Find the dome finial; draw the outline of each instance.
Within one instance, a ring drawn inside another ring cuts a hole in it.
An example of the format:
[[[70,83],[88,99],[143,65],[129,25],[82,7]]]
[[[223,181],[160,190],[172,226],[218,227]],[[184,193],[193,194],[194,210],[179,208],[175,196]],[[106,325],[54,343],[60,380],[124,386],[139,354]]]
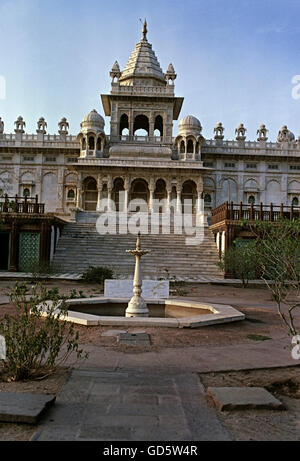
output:
[[[148,31],[147,28],[147,22],[145,18],[142,31],[142,39],[143,41],[147,41],[147,36],[146,36]]]

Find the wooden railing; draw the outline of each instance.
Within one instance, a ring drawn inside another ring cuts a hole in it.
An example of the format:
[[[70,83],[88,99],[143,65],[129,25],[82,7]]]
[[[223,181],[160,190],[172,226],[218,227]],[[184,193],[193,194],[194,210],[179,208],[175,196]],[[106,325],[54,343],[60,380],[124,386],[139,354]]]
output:
[[[240,202],[240,204],[234,204],[227,201],[212,210],[212,225],[225,220],[237,221],[242,219],[252,221],[268,221],[275,222],[282,218],[292,219],[296,218],[300,218],[300,208],[292,205],[288,206],[281,204],[278,206],[272,204],[264,205],[261,203],[258,205],[251,204],[247,205]]]
[[[39,214],[43,214],[45,210],[44,209],[44,204],[38,203],[38,196],[32,197],[18,197],[20,196],[9,197],[8,195],[4,195],[4,196],[0,198],[0,212],[9,213],[24,213]]]

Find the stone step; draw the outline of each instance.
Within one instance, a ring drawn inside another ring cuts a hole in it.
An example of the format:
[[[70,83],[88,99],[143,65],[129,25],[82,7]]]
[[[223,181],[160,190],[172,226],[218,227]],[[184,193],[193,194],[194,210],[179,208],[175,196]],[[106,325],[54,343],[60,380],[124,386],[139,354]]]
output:
[[[73,222],[65,225],[57,246],[52,265],[59,267],[60,272],[82,272],[90,266],[107,266],[112,268],[116,276],[132,276],[134,268],[134,258],[126,254],[125,250],[135,248],[136,235],[128,234],[110,234],[100,235],[96,229],[95,222]],[[162,234],[159,227],[160,234],[142,234],[142,248],[150,249],[151,253],[143,258],[142,263],[143,276],[156,278],[168,276],[195,280],[204,276],[215,277],[222,277],[222,273],[217,266],[218,258],[218,253],[213,236],[207,225],[204,230],[203,241],[197,245],[186,245],[186,238],[194,235],[176,234],[171,230],[171,234]]]

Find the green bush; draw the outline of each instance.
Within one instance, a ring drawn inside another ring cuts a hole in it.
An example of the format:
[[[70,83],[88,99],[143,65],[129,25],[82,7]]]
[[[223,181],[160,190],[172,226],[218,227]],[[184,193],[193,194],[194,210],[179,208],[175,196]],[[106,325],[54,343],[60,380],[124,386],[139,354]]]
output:
[[[90,283],[97,283],[103,286],[105,278],[106,279],[112,279],[114,274],[112,270],[109,268],[104,266],[102,267],[90,267],[82,274],[82,278],[85,282]]]
[[[244,288],[248,285],[249,280],[254,279],[257,271],[260,267],[259,258],[256,247],[256,241],[252,240],[236,239],[234,243],[235,245],[234,247],[230,247],[222,256],[221,260],[218,265],[224,271],[228,272],[233,273],[235,277],[241,280]]]
[[[78,332],[74,332],[74,325],[63,320],[67,313],[67,305],[64,297],[58,295],[57,290],[48,291],[41,285],[35,285],[32,289],[31,294],[27,295],[27,288],[22,284],[17,284],[9,297],[16,308],[16,313],[12,315],[6,315],[0,319],[0,333],[4,336],[6,343],[6,353],[5,370],[11,380],[35,379],[45,377],[52,373],[74,352],[77,358],[87,357],[83,350],[78,347]],[[51,297],[52,303],[47,302]],[[46,312],[46,317],[42,314]]]

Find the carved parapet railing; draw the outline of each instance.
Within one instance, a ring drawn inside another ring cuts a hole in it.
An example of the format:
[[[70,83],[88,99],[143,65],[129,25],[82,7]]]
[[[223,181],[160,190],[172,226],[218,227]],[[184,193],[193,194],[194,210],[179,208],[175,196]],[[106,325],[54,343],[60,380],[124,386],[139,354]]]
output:
[[[300,207],[291,205],[285,207],[282,203],[278,206],[271,203],[268,205],[264,205],[261,203],[257,205],[251,204],[243,204],[241,201],[240,204],[233,204],[233,202],[226,202],[212,210],[212,225],[219,223],[225,220],[234,221],[239,221],[243,220],[250,221],[264,221],[275,222],[282,218],[291,219],[300,218]]]
[[[225,220],[228,219],[228,202],[225,202],[217,207],[211,211],[212,217],[212,224],[216,224],[217,223]]]
[[[5,213],[15,213],[38,214],[44,214],[45,210],[45,205],[38,202],[38,196],[32,197],[20,197],[18,196],[10,197],[6,195],[0,198],[0,212]]]

